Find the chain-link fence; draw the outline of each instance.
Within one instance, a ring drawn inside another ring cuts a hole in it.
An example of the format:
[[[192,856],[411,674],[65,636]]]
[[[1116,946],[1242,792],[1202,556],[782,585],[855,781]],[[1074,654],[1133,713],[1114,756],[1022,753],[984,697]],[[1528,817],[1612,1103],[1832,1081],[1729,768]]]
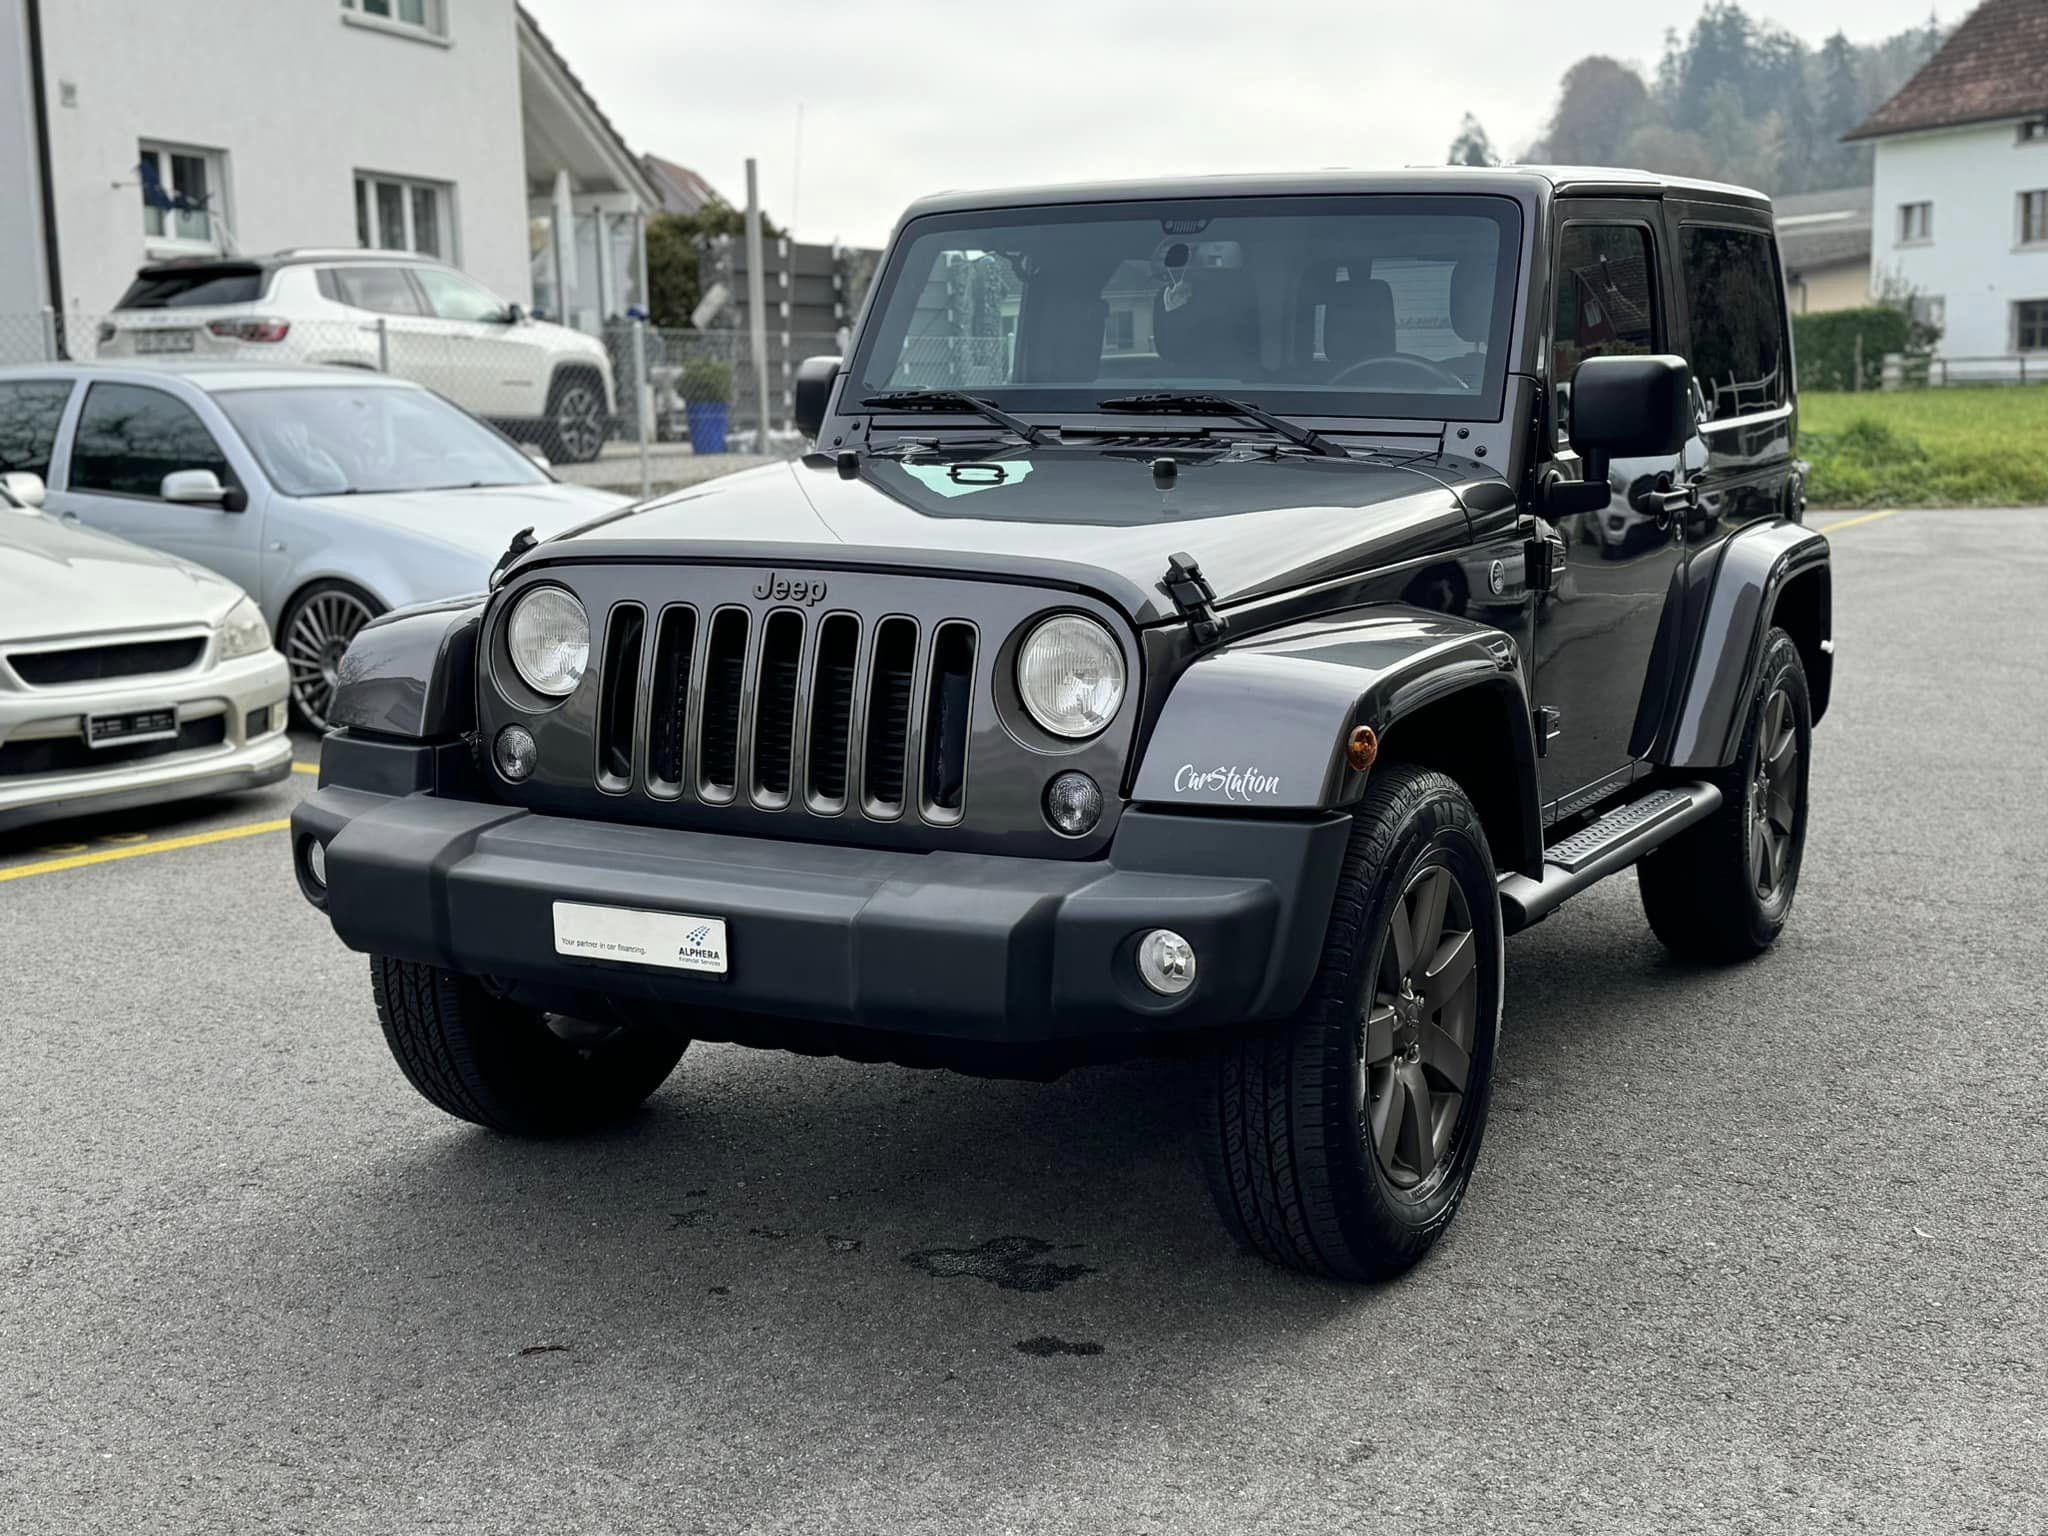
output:
[[[301,319],[250,311],[175,307],[125,311],[102,317],[52,313],[0,314],[0,364],[95,360],[166,367],[316,365],[387,373],[425,385],[547,459],[564,478],[645,494],[803,450],[792,415],[795,372],[803,358],[839,352],[837,336],[770,332],[766,431],[746,332],[661,329],[636,321],[613,323],[600,337],[515,316],[448,317],[364,312],[356,319]]]

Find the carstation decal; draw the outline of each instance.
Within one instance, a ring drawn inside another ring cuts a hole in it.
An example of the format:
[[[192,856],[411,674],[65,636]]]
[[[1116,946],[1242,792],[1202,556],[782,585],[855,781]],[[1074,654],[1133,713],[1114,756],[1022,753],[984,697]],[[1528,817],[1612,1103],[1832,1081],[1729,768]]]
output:
[[[1191,764],[1185,764],[1176,771],[1174,778],[1175,792],[1183,794],[1219,794],[1226,800],[1250,803],[1262,798],[1276,797],[1280,792],[1280,777],[1255,768],[1232,765],[1203,769]]]

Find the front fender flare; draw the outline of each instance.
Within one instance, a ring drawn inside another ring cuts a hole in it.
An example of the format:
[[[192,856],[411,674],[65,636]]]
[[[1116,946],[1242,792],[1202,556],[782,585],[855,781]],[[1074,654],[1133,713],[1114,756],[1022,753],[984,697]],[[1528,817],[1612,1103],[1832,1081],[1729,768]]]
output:
[[[450,738],[474,727],[476,691],[476,648],[486,601],[483,596],[473,595],[397,610],[372,621],[357,634],[343,657],[330,717],[332,724],[384,735],[426,740]]]

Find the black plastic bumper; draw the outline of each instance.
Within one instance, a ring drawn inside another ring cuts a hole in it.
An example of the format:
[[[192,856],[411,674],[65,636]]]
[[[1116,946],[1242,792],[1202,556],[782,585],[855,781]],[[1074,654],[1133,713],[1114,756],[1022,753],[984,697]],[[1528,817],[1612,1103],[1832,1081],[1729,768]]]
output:
[[[1348,830],[1347,816],[1285,821],[1126,811],[1107,860],[1069,861],[856,849],[574,820],[428,793],[388,794],[328,784],[298,806],[291,823],[303,880],[308,839],[324,844],[326,888],[308,887],[349,947],[523,983],[828,1024],[989,1042],[1030,1043],[1113,1033],[1180,1031],[1285,1015],[1301,1000],[1317,965]],[[561,901],[710,916],[727,921],[731,969],[723,978],[556,954],[552,905]],[[1198,962],[1196,985],[1173,1000],[1149,992],[1134,967],[1137,938],[1154,927],[1173,928],[1193,944]]]

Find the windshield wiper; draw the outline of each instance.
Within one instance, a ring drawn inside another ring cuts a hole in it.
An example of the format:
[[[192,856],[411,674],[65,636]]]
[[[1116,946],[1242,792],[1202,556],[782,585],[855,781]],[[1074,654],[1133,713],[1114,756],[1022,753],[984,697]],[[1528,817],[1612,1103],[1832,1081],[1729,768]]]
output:
[[[1043,430],[1005,411],[993,403],[965,393],[940,390],[910,390],[888,392],[864,398],[863,406],[915,410],[969,411],[1015,434],[1028,444],[1035,445],[1041,441]]]
[[[1271,413],[1254,404],[1226,396],[1207,393],[1160,392],[1121,397],[1098,401],[1098,410],[1153,414],[1228,415],[1255,423],[1318,454],[1331,457],[1350,458],[1348,451],[1310,428]]]

